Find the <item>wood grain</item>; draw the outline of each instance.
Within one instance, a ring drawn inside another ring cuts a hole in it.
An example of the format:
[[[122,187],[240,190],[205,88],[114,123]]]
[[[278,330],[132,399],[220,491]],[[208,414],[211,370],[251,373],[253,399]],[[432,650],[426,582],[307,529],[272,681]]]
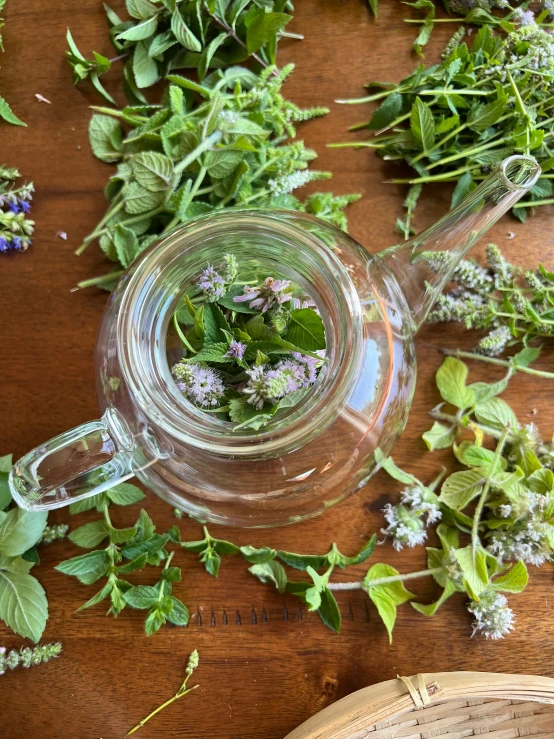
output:
[[[345,620],[342,635],[334,635],[289,597],[282,597],[253,580],[239,559],[225,561],[218,581],[208,577],[192,555],[176,554],[176,564],[183,567],[184,581],[174,589],[195,614],[188,629],[168,628],[151,638],[144,637],[141,612],[125,611],[118,620],[106,617],[101,606],[77,615],[74,610],[92,594],[92,590],[53,570],[56,563],[78,552],[69,542],[44,548],[37,572],[48,593],[51,613],[44,640],[63,640],[64,651],[58,662],[1,677],[0,738],[13,739],[39,735],[43,739],[119,739],[142,717],[175,692],[180,683],[188,654],[195,646],[200,651],[199,691],[175,704],[138,733],[143,739],[178,738],[278,739],[328,703],[366,685],[405,674],[465,669],[554,675],[551,611],[552,573],[548,566],[534,572],[526,595],[510,599],[517,614],[517,632],[498,643],[470,639],[470,623],[461,596],[451,599],[432,620],[416,614],[408,605],[400,610],[393,646],[389,646],[385,630],[361,591],[338,595]],[[34,245],[27,253],[0,258],[2,329],[0,451],[19,455],[52,436],[97,416],[92,362],[95,335],[107,295],[96,290],[72,292],[75,283],[107,269],[101,253],[92,247],[79,259],[72,252],[104,211],[102,190],[111,168],[92,158],[87,141],[88,105],[98,101],[89,90],[74,90],[63,55],[65,30],[70,25],[80,48],[110,53],[100,0],[65,1],[28,0],[24,3],[8,2],[0,90],[30,127],[22,130],[2,125],[3,159],[35,181],[37,230]],[[413,31],[401,21],[407,10],[394,0],[383,0],[378,22],[371,19],[363,0],[302,0],[289,30],[305,33],[306,40],[282,43],[281,63],[294,59],[297,67],[287,87],[288,95],[302,105],[329,104],[332,114],[303,128],[300,135],[320,153],[319,167],[335,172],[331,185],[336,193],[361,192],[365,197],[350,209],[350,233],[373,252],[397,240],[392,227],[401,210],[402,189],[381,184],[388,170],[371,152],[325,149],[325,143],[347,139],[346,126],[368,118],[369,106],[337,106],[333,99],[360,95],[368,79],[398,80],[416,63],[410,52]],[[213,530],[236,541],[316,553],[336,541],[342,551],[353,552],[369,534],[380,529],[384,502],[397,497],[399,485],[380,474],[360,493],[317,520],[278,530],[249,532]],[[431,479],[449,454],[426,452],[419,436],[430,425],[427,412],[438,400],[432,377],[441,360],[439,346],[470,347],[475,340],[455,327],[429,326],[418,335],[419,383],[409,425],[396,450],[397,461],[425,479]],[[544,209],[524,226],[506,217],[491,234],[517,263],[554,265],[551,209]],[[550,383],[524,377],[515,378],[506,395],[522,419],[533,417],[546,435],[553,432]],[[423,228],[448,209],[449,188],[439,186],[424,199],[415,224]],[[425,550],[396,553],[386,544],[376,556],[406,572],[424,566]],[[175,522],[168,506],[151,495],[146,506],[161,531]],[[436,60],[449,32],[441,27],[428,54],[428,63]],[[417,581],[413,588],[422,599],[438,595],[431,582]],[[0,625],[0,644],[21,647],[22,641]],[[184,539],[197,538],[199,526],[190,520],[180,522]],[[136,511],[120,509],[114,513],[117,523],[129,523]],[[35,92],[53,101],[51,106],[35,101]],[[55,236],[59,229],[68,232],[67,243]],[[60,511],[53,520],[69,520],[68,512]],[[516,239],[505,240],[509,229],[516,231]],[[110,90],[119,90],[115,71]],[[474,377],[488,377],[480,367]]]

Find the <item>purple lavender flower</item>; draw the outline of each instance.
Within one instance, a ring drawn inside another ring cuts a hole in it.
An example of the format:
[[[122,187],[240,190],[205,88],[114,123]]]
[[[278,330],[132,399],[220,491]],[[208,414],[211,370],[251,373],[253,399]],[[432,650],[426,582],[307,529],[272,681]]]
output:
[[[5,237],[0,237],[0,253],[8,251],[10,249],[10,245],[8,241]]]
[[[20,198],[19,200],[19,204],[20,210],[26,214],[30,213],[31,209],[31,207],[30,203],[25,200]]]
[[[18,251],[25,250],[26,247],[22,242],[19,236],[14,236],[11,241],[11,249]]]
[[[221,298],[226,293],[225,279],[209,264],[202,272],[198,281],[197,285],[204,293],[208,302],[215,302]]]
[[[246,348],[246,345],[236,340],[232,340],[225,355],[225,356],[240,360],[243,356]]]
[[[225,391],[225,387],[218,373],[212,368],[198,364],[185,364],[181,362],[174,365],[172,370],[174,377],[178,380],[177,385],[181,391],[187,398],[200,407],[213,407],[218,406],[219,402]]]
[[[275,305],[279,305],[290,300],[290,296],[287,291],[290,285],[290,281],[276,279],[272,277],[267,277],[261,285],[252,287],[247,285],[244,286],[244,295],[234,297],[234,302],[248,302],[251,309],[259,310],[264,313]]]
[[[8,207],[11,212],[15,214],[17,214],[20,212],[20,208],[18,203],[16,202],[8,202]]]

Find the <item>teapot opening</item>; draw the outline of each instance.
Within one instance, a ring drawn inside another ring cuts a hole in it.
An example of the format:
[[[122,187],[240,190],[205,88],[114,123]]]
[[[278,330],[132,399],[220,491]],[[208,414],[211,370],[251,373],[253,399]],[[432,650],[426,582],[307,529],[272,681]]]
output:
[[[280,454],[303,444],[336,418],[342,407],[359,364],[362,339],[360,302],[351,278],[329,247],[318,238],[316,221],[306,217],[306,229],[298,228],[298,213],[294,224],[288,223],[286,211],[271,215],[237,211],[234,227],[230,231],[228,218],[218,216],[196,222],[190,230],[168,236],[163,247],[150,251],[130,277],[119,315],[119,348],[124,378],[146,417],[173,437],[216,453],[239,456]],[[173,314],[207,265],[220,265],[224,253],[232,253],[240,263],[257,272],[294,283],[315,305],[324,324],[326,341],[325,357],[316,380],[295,406],[283,410],[259,429],[240,427],[194,404],[183,393],[171,371],[183,356],[182,346],[173,325]]]

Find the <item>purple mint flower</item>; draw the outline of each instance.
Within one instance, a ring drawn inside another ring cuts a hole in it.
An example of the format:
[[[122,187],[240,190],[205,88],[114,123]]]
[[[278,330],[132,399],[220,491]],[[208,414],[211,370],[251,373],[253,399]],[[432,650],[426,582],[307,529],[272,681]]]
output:
[[[290,295],[286,292],[290,285],[290,281],[276,279],[272,277],[267,277],[261,285],[253,287],[246,285],[244,287],[244,294],[239,296],[234,297],[234,302],[249,302],[250,309],[260,310],[263,314],[274,305],[278,305],[290,300]]]
[[[31,209],[31,207],[30,203],[23,199],[19,199],[19,204],[20,210],[26,214],[30,213]]]
[[[202,272],[198,281],[197,285],[204,293],[208,302],[215,302],[225,294],[226,290],[224,278],[209,264]]]
[[[10,245],[8,241],[5,237],[0,237],[0,253],[8,251],[10,249]]]
[[[16,202],[8,202],[8,207],[11,212],[15,214],[17,214],[20,212],[20,208],[18,203]]]
[[[236,340],[232,340],[225,355],[225,356],[240,360],[243,356],[246,348],[246,345]]]
[[[11,241],[11,248],[14,250],[21,251],[19,250],[24,250],[24,247],[19,236],[14,236]]]
[[[209,367],[198,364],[189,364],[177,363],[173,368],[172,372],[177,381],[177,386],[186,397],[200,407],[213,407],[218,406],[219,400],[223,395],[225,391],[225,387],[220,377],[216,371]]]
[[[303,365],[306,378],[306,383],[305,387],[307,387],[315,382],[317,375],[317,370],[316,365],[318,360],[313,357],[299,353],[293,352],[292,355],[296,361]]]

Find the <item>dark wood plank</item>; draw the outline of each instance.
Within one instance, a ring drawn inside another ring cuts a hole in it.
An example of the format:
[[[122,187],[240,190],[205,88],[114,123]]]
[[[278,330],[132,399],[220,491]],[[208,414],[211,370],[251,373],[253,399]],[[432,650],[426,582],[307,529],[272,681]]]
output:
[[[199,691],[171,707],[137,735],[147,739],[166,737],[277,739],[331,701],[370,683],[417,671],[474,670],[554,674],[550,608],[551,573],[547,567],[533,573],[527,595],[511,599],[517,614],[517,632],[499,644],[470,639],[469,619],[461,597],[451,600],[435,618],[427,620],[407,607],[400,610],[394,644],[390,647],[383,627],[361,592],[340,595],[345,624],[340,637],[326,630],[314,614],[299,613],[297,603],[255,583],[240,560],[225,561],[219,580],[210,579],[193,557],[179,552],[175,562],[184,568],[184,580],[175,591],[197,613],[187,629],[166,629],[150,639],[144,637],[141,613],[125,611],[118,620],[105,617],[101,607],[77,615],[73,611],[91,595],[90,589],[53,570],[56,563],[76,552],[69,542],[45,548],[38,573],[49,595],[51,615],[44,639],[64,641],[64,655],[55,663],[2,677],[1,739],[117,738],[178,688],[189,651],[200,649]],[[96,291],[70,292],[77,281],[105,270],[104,258],[93,247],[78,259],[72,251],[103,212],[102,189],[110,170],[90,155],[86,132],[93,95],[73,89],[63,56],[65,28],[70,26],[82,48],[110,52],[100,1],[54,3],[39,0],[11,1],[6,8],[5,55],[1,58],[0,91],[29,124],[29,129],[2,128],[4,160],[35,181],[37,230],[34,247],[24,255],[0,259],[3,310],[0,451],[19,455],[51,436],[97,416],[92,364],[95,335],[107,295]],[[334,170],[332,189],[338,193],[360,191],[365,197],[350,210],[351,233],[374,253],[395,241],[393,222],[401,210],[401,189],[382,185],[386,170],[373,153],[325,149],[326,143],[347,138],[346,126],[369,116],[367,106],[334,106],[334,98],[357,96],[368,79],[399,79],[415,65],[409,49],[413,32],[401,22],[406,10],[394,1],[383,2],[379,22],[372,21],[362,0],[302,0],[290,29],[307,34],[305,41],[283,43],[282,62],[294,60],[297,67],[286,89],[290,97],[303,105],[329,104],[333,113],[306,126],[300,134],[320,153],[319,167]],[[400,487],[380,473],[362,492],[317,520],[270,532],[218,531],[237,542],[319,552],[335,539],[343,551],[354,551],[367,536],[381,527],[383,503],[396,496]],[[441,360],[439,346],[471,346],[472,339],[456,328],[426,327],[418,337],[419,382],[409,425],[396,450],[398,461],[429,480],[449,455],[426,453],[419,437],[429,424],[427,412],[438,400],[432,377]],[[505,218],[491,234],[517,262],[554,264],[550,211],[544,210],[524,227]],[[551,385],[518,376],[506,395],[523,419],[532,410],[544,433],[552,432]],[[424,550],[396,553],[387,544],[377,556],[406,572],[424,566]],[[439,187],[423,203],[416,225],[424,227],[448,208],[449,192]],[[175,522],[168,506],[151,495],[146,506],[161,531]],[[427,61],[435,60],[449,32],[444,27],[436,36]],[[437,594],[430,582],[418,581],[413,588],[423,599]],[[0,644],[18,647],[22,641],[0,626]],[[182,520],[183,537],[196,538],[199,525]],[[129,523],[135,511],[118,510],[116,521]],[[35,101],[35,92],[50,98],[52,107]],[[59,228],[69,233],[67,243],[54,236]],[[516,232],[515,240],[505,241],[509,228]],[[52,518],[69,520],[63,510]]]

